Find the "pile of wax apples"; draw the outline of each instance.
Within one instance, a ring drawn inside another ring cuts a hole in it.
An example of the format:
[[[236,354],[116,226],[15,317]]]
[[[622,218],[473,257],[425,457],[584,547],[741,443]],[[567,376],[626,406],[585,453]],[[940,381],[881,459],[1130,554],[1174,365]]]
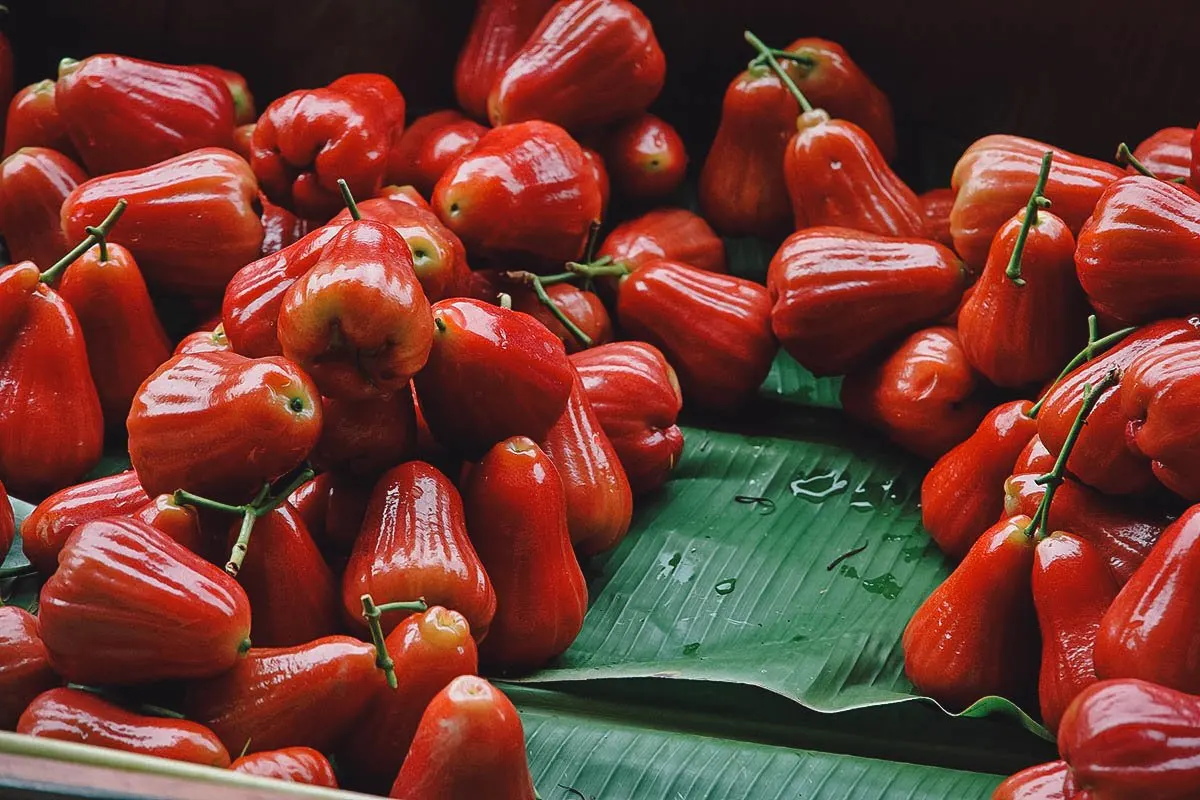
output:
[[[830,45],[803,39],[785,50],[772,50],[747,33],[760,54],[726,92],[720,129],[701,176],[701,201],[718,232],[768,236],[792,229],[768,267],[772,330],[783,348],[816,375],[845,375],[840,398],[847,414],[921,457],[937,460],[921,486],[923,524],[957,568],[915,613],[903,636],[906,672],[917,689],[957,711],[990,694],[1014,699],[1058,733],[1062,761],[1013,777],[996,798],[1196,798],[1200,792],[1200,519],[1200,493],[1200,315],[1200,196],[1185,184],[1200,186],[1200,135],[1179,127],[1160,131],[1135,150],[1118,147],[1119,167],[1015,136],[990,135],[969,146],[954,169],[952,187],[917,197],[887,165],[894,148],[887,100],[860,74],[827,97],[811,82],[829,68]]]
[[[21,90],[10,103],[0,175],[0,229],[17,264],[0,270],[0,478],[16,496],[42,501],[23,526],[24,553],[45,577],[39,616],[3,609],[0,723],[27,732],[226,766],[308,782],[332,783],[327,753],[334,753],[347,783],[408,798],[533,797],[513,706],[474,672],[515,673],[545,665],[577,636],[587,601],[578,556],[604,553],[627,533],[634,497],[661,486],[680,455],[679,407],[735,413],[764,379],[778,344],[816,375],[842,375],[846,413],[936,464],[922,489],[926,527],[959,567],[916,614],[904,637],[908,673],[919,690],[957,708],[994,693],[1022,701],[1060,732],[1064,761],[1010,782],[1000,797],[1186,797],[1199,778],[1200,693],[1200,544],[1200,400],[1200,258],[1200,197],[1177,182],[1200,176],[1186,129],[1166,129],[1112,165],[1014,136],[987,136],[965,151],[949,188],[917,197],[889,167],[896,143],[889,101],[836,43],[808,38],[777,50],[746,34],[757,55],[727,89],[717,135],[699,177],[701,215],[657,206],[680,185],[687,159],[677,133],[645,110],[662,88],[666,63],[646,17],[626,0],[482,1],[455,70],[460,111],[437,111],[405,125],[404,97],[388,77],[359,73],[273,101],[260,116],[241,77],[210,67],[170,67],[107,54],[61,64],[59,77]],[[720,234],[783,240],[764,286],[727,274]],[[126,436],[133,471],[76,485],[103,451]],[[155,308],[205,322],[172,349]],[[598,236],[611,187],[639,215]]]
[[[680,406],[729,412],[757,391],[775,352],[766,288],[726,274],[724,244],[698,214],[658,205],[680,185],[687,161],[678,133],[646,110],[664,84],[665,59],[646,16],[625,0],[483,1],[458,62],[455,85],[463,111],[439,111],[405,125],[405,99],[388,76],[358,73],[281,97],[257,114],[243,78],[213,67],[173,66],[109,54],[61,62],[58,77],[21,89],[9,104],[0,177],[0,227],[14,264],[0,268],[0,479],[13,496],[40,503],[22,526],[23,552],[44,580],[36,614],[0,607],[0,728],[323,785],[336,785],[328,756],[335,755],[341,783],[402,798],[534,798],[521,724],[509,699],[475,673],[516,674],[538,668],[565,650],[581,630],[588,594],[578,559],[608,551],[627,534],[635,498],[661,486],[681,455]],[[127,446],[133,470],[80,483],[104,451]],[[645,212],[598,236],[611,182],[626,204]],[[2,503],[0,553],[14,542],[13,512]]]

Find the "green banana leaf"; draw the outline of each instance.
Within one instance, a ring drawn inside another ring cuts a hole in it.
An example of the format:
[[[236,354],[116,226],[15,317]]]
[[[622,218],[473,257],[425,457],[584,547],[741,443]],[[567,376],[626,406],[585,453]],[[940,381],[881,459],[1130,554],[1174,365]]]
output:
[[[544,800],[601,800],[605,798],[653,798],[699,800],[762,800],[802,798],[809,800],[912,800],[927,799],[986,800],[1003,776],[776,746],[729,736],[714,737],[703,729],[691,730],[688,716],[655,714],[652,718],[633,719],[623,708],[592,707],[576,710],[557,693],[537,694],[514,692],[525,727],[531,770]]]
[[[639,503],[629,536],[615,551],[587,565],[592,601],[581,635],[555,665],[520,680],[531,683],[638,678],[684,679],[759,686],[817,711],[830,712],[914,700],[918,696],[904,675],[900,637],[911,614],[950,569],[921,526],[918,500],[924,467],[853,427],[836,411],[764,404],[746,414],[738,432],[687,426],[685,453],[670,482],[655,496]],[[966,711],[971,716],[999,713],[1013,717],[1029,730],[1045,737],[1043,728],[1006,700],[992,697]]]

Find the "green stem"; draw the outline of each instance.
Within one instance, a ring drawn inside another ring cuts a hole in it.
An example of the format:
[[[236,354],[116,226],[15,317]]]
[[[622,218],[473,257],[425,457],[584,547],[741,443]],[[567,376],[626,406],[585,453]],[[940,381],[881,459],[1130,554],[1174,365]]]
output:
[[[562,283],[572,283],[580,277],[577,273],[571,272],[564,272],[543,276],[537,276],[543,287],[550,286]],[[527,283],[527,276],[532,274],[526,271],[507,271],[500,273],[500,277],[504,280],[519,284],[523,284]]]
[[[767,46],[753,33],[748,30],[744,32],[744,39],[755,48],[779,78],[798,103],[802,111],[806,113],[814,110],[811,104],[798,87],[787,72],[783,68]]]
[[[173,501],[175,505],[187,505],[240,515],[245,511],[246,506],[232,505],[209,499],[181,489],[173,492]]]
[[[381,614],[393,611],[406,611],[420,613],[428,610],[428,605],[424,598],[418,598],[417,600],[407,601],[398,601],[379,604],[375,606]]]
[[[508,310],[512,310],[512,298],[510,294],[502,292],[498,294],[499,307]]]
[[[259,517],[255,509],[251,506],[247,506],[243,512],[242,521],[238,536],[233,546],[229,559],[224,568],[225,572],[232,577],[237,577],[247,552],[249,543],[253,529]]]
[[[1046,151],[1043,156],[1038,178],[1025,209],[1025,215],[1013,250],[1005,272],[1006,276],[1017,286],[1023,286],[1026,282],[1021,276],[1021,259],[1030,229],[1037,223],[1038,213],[1038,208],[1045,208],[1051,205],[1050,200],[1044,196],[1045,187],[1047,182],[1053,155],[1053,151]]]
[[[590,224],[584,251],[584,262],[591,262],[595,256],[595,252],[599,245],[599,234],[601,227],[601,222],[598,220],[593,220]]]
[[[447,326],[444,320],[440,317],[434,315],[434,325],[438,332],[443,333],[447,330]]]
[[[305,465],[300,470],[284,487],[269,496],[265,496],[254,503],[256,515],[260,517],[274,510],[284,503],[299,487],[313,479],[315,472],[311,466]]]
[[[770,56],[780,60],[788,60],[799,64],[807,69],[811,69],[817,66],[817,60],[810,56],[786,50],[775,48],[768,48]],[[751,61],[749,66],[752,68],[765,65],[767,58],[765,54],[760,54]]]
[[[1029,536],[1043,538],[1048,535],[1048,516],[1053,497],[1064,479],[1067,462],[1088,417],[1106,390],[1118,383],[1121,373],[1116,366],[1109,370],[1101,381],[1097,385],[1084,384],[1082,403],[1050,472],[1038,477],[1035,482],[1046,487],[1044,495],[1026,531]]]
[[[41,282],[49,284],[56,280],[66,268],[96,244],[101,243],[101,260],[107,260],[107,250],[105,246],[105,238],[125,211],[128,204],[125,199],[120,199],[99,226],[85,228],[89,235],[58,261],[40,275]]]
[[[1083,364],[1088,362],[1100,353],[1105,351],[1122,340],[1137,328],[1129,327],[1117,331],[1102,338],[1098,338],[1099,329],[1098,320],[1095,315],[1091,315],[1088,320],[1089,330],[1088,342],[1084,349],[1075,355],[1054,380],[1043,395],[1034,405],[1026,415],[1035,419],[1055,387],[1069,374]]]
[[[539,301],[543,304],[558,321],[585,349],[592,347],[594,342],[574,321],[570,319],[548,294],[540,277],[533,273],[522,271],[504,273],[505,279],[521,283],[532,288]],[[566,273],[574,277],[573,273]]]
[[[601,264],[597,262],[589,263],[569,262],[565,265],[570,273],[590,279],[602,277],[620,277],[630,274],[631,270],[624,263],[617,263]]]
[[[370,594],[364,594],[359,598],[363,608],[362,615],[368,626],[377,653],[376,664],[384,673],[387,683],[390,689],[394,690],[398,688],[398,683],[394,669],[395,664],[387,649],[385,639],[380,622],[382,611],[374,602]]]
[[[1131,166],[1134,170],[1142,175],[1160,180],[1160,178],[1136,158],[1126,143],[1122,142],[1118,146],[1116,153],[1115,159],[1119,165],[1126,166]]]
[[[345,204],[349,211],[353,220],[357,221],[362,219],[360,211],[348,185],[344,179],[338,179],[337,183]]]

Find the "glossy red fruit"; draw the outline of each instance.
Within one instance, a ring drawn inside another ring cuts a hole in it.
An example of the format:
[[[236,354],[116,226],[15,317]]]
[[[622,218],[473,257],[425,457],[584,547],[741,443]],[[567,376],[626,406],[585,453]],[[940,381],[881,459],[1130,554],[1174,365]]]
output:
[[[430,195],[439,178],[455,160],[474,149],[479,140],[487,131],[486,127],[466,117],[456,110],[442,110],[422,116],[409,125],[399,143],[399,147],[393,150],[386,176],[388,182],[398,184],[412,184],[421,194]]]
[[[1193,506],[1166,529],[1146,560],[1120,592],[1102,619],[1095,652],[1097,674],[1103,678],[1135,678],[1151,681],[1177,690],[1194,693],[1200,692],[1200,634],[1193,623],[1193,603],[1200,602],[1200,506]]]
[[[220,79],[230,91],[234,107],[234,123],[239,126],[254,122],[257,116],[254,98],[250,90],[246,78],[238,72],[211,65],[194,65],[194,68],[203,70]]]
[[[210,531],[206,530],[195,507],[175,502],[173,495],[162,494],[148,501],[128,514],[130,518],[144,523],[158,530],[190,551],[205,558],[215,555]]]
[[[1121,391],[1121,412],[1127,420],[1126,439],[1130,448],[1150,460],[1154,475],[1172,491],[1190,501],[1200,500],[1200,433],[1192,421],[1198,419],[1193,406],[1197,401],[1197,389],[1200,384],[1200,342],[1183,342],[1165,345],[1143,354],[1133,361],[1125,375]]]
[[[1069,772],[1069,768],[1066,763],[1060,760],[1043,764],[1028,768],[1009,777],[993,793],[992,800],[1074,800],[1065,794],[1065,780]]]
[[[566,283],[545,287],[546,293],[558,308],[564,314],[591,339],[593,345],[599,345],[611,341],[613,337],[612,323],[608,313],[598,295]],[[512,296],[512,306],[514,310],[527,314],[536,319],[562,341],[567,352],[574,353],[583,349],[583,345],[555,316],[538,298],[532,289],[507,288]]]
[[[581,145],[585,157],[591,168],[599,189],[601,201],[601,217],[606,218],[611,192],[611,183],[608,171],[603,158],[600,153],[589,147]]]
[[[336,789],[339,785],[331,763],[327,758],[318,751],[309,747],[289,747],[276,750],[248,754],[239,758],[230,765],[231,770],[250,775],[296,783],[326,787]]]
[[[39,268],[29,261],[0,268],[0,479],[13,494],[35,501],[80,479],[100,459],[103,436],[103,420],[99,400],[90,374],[86,350],[77,318],[63,299],[40,280]]]
[[[1038,654],[1038,626],[1030,591],[1032,565],[1036,541],[1026,532],[1032,520],[1021,515],[995,524],[980,537],[949,577],[921,604],[907,625],[902,640],[905,657],[905,673],[921,693],[930,696],[951,710],[961,710],[984,696],[997,695],[1019,701],[1031,696],[1037,674]]]
[[[863,129],[846,120],[831,118],[828,112],[818,109],[802,114],[797,121],[797,131],[790,140],[784,154],[783,169],[796,230],[807,226],[833,225],[898,237],[921,237],[924,231],[923,211],[915,194],[891,169],[877,146]]]
[[[566,500],[568,528],[572,543],[580,555],[594,555],[610,550],[620,542],[628,531],[633,511],[633,501],[630,485],[616,452],[603,429],[576,371],[567,407],[541,444],[542,450],[555,466],[562,482]]]
[[[343,203],[336,181],[345,179],[355,197],[370,197],[381,185],[386,170],[390,142],[387,122],[373,102],[332,89],[297,90],[272,102],[258,119],[251,143],[251,166],[263,190],[272,200],[306,218],[325,219],[337,212]]]
[[[233,275],[226,287],[222,307],[222,322],[225,332],[234,351],[253,358],[282,355],[277,333],[279,310],[287,293],[293,284],[316,264],[326,246],[341,230],[340,226],[326,225],[312,231],[293,244],[247,264]]]
[[[949,247],[953,248],[953,238],[950,231],[950,215],[953,207],[955,196],[954,190],[949,188],[941,188],[928,191],[918,196],[924,220],[924,237]]]
[[[269,201],[261,195],[258,200],[262,207],[261,219],[264,231],[264,236],[260,251],[260,256],[266,256],[276,252],[294,243],[308,233],[309,223],[301,219],[290,211]]]
[[[59,557],[59,567],[41,589],[38,624],[53,667],[67,681],[94,685],[113,684],[124,685],[216,675],[234,666],[248,645],[250,608],[244,591],[233,579],[150,525],[127,518],[111,517],[82,524],[69,538]]]
[[[347,636],[329,636],[291,648],[254,648],[223,674],[189,684],[184,704],[186,715],[210,727],[230,751],[240,751],[247,746],[250,753],[296,746],[310,747],[323,752],[335,747],[361,716],[385,678],[376,665],[376,651],[372,645]]]
[[[275,480],[301,464],[316,443],[321,429],[321,399],[311,380],[292,363],[280,358],[249,359],[231,352],[207,352],[172,357],[147,379],[135,398],[128,420],[130,459],[147,493],[169,493],[183,488],[205,497],[232,502],[245,502],[266,482]]]
[[[140,168],[205,147],[230,147],[234,125],[233,98],[225,82],[204,69],[157,63],[119,55],[101,54],[77,62],[66,58],[59,66],[55,103],[69,136],[90,174],[98,175]]]
[[[963,264],[949,249],[924,239],[900,239],[838,227],[807,228],[789,236],[771,260],[766,283],[772,299],[771,324],[774,335],[793,358],[816,375],[840,375],[852,371],[907,334],[939,321],[957,305],[968,280]]]
[[[997,231],[984,267],[972,293],[959,310],[957,325],[964,352],[974,367],[998,387],[1016,388],[1043,384],[1053,379],[1087,340],[1084,335],[1089,308],[1074,272],[1075,241],[1065,223],[1057,215],[1042,209],[1028,228],[1019,259],[1021,285],[1005,274],[1022,233],[1026,212],[1020,211]]]
[[[523,254],[560,262],[580,256],[592,223],[601,217],[601,197],[594,171],[576,141],[559,126],[545,122],[536,121],[502,126],[485,133],[473,150],[450,166],[436,184],[431,202],[441,220],[462,239],[470,251],[491,254]]]
[[[1104,162],[1080,156],[1041,142],[1011,135],[990,135],[979,139],[966,150],[955,167],[951,183],[956,195],[951,217],[951,228],[956,252],[973,268],[982,268],[995,234],[1014,212],[1026,203],[1037,181],[1041,160],[1046,151],[1053,151],[1053,167],[1044,193],[1052,202],[1053,211],[1075,235],[1091,213],[1104,189],[1124,174],[1120,168]]]
[[[605,163],[617,189],[624,196],[638,200],[649,201],[667,197],[679,187],[685,176],[688,160],[683,140],[670,124],[653,114],[643,113],[622,123],[606,137],[603,147]]]
[[[361,529],[342,578],[342,605],[349,620],[361,620],[361,596],[370,593],[377,603],[400,602],[422,598],[428,603],[453,608],[464,615],[477,639],[485,637],[496,609],[496,594],[467,532],[462,500],[451,481],[435,467],[420,461],[410,461],[384,473],[374,488]],[[385,611],[381,620],[385,633],[391,631],[409,612]]]
[[[26,147],[16,151],[0,162],[0,233],[4,238],[9,257],[13,262],[32,261],[43,269],[47,269],[70,250],[73,244],[62,230],[60,212],[63,202],[77,186],[87,180],[87,174],[65,155],[43,147]]]
[[[649,20],[634,4],[625,0],[561,0],[547,11],[538,26],[497,77],[487,99],[488,119],[496,126],[537,119],[552,122],[572,131],[620,120],[642,111],[659,95],[665,79],[666,61]]]
[[[396,392],[406,386],[413,375],[424,366],[432,343],[433,325],[428,302],[413,269],[412,256],[407,244],[392,228],[378,221],[363,219],[348,223],[328,244],[314,266],[288,289],[280,306],[277,333],[283,354],[309,373],[319,390],[327,396],[361,398]]]
[[[1121,411],[1121,387],[1113,387],[1104,392],[1082,431],[1067,463],[1067,470],[1083,482],[1107,494],[1126,495],[1142,492],[1154,485],[1155,479],[1148,460],[1127,446],[1126,434],[1127,420]],[[1049,451],[1057,455],[1082,403],[1083,386],[1096,383],[1113,367],[1126,371],[1138,356],[1175,342],[1200,340],[1200,316],[1183,319],[1164,320],[1144,326],[1101,355],[1082,365],[1060,381],[1048,394],[1039,417],[1039,435]]]
[[[426,707],[441,690],[457,676],[475,674],[479,665],[476,646],[466,619],[459,612],[434,605],[423,613],[405,618],[386,639],[387,652],[394,661],[400,688],[394,691],[381,686],[363,718],[352,730],[338,754],[338,761],[369,791],[386,791],[403,763]]]
[[[471,537],[496,590],[497,609],[488,637],[484,639],[479,654],[483,662],[504,670],[523,671],[541,666],[564,651],[579,634],[587,606],[587,587],[572,548],[567,522],[566,497],[556,467],[542,450],[527,437],[514,437],[496,444],[471,471],[464,486],[464,503]]]
[[[571,389],[572,373],[562,342],[530,316],[462,297],[437,303],[432,307],[435,325],[434,343],[426,367],[415,377],[414,384],[429,428],[440,443],[466,455],[480,455],[497,442],[517,434],[542,439],[563,412]]]
[[[71,307],[79,321],[87,348],[90,371],[96,387],[107,428],[119,432],[123,428],[134,397],[144,380],[171,356],[172,350],[137,264],[128,250],[120,245],[113,244],[90,249],[68,266],[58,285],[58,292]]]
[[[653,491],[665,482],[681,456],[685,439],[676,422],[682,403],[682,395],[674,370],[657,348],[642,342],[622,342],[603,345],[575,354],[571,358],[596,417],[616,452],[634,494],[638,495]]]
[[[734,78],[725,92],[719,126],[701,171],[698,189],[699,200],[703,215],[721,235],[775,238],[794,230],[787,184],[781,167],[788,144],[796,130],[797,102],[767,65],[751,67]]]
[[[376,220],[390,226],[404,239],[412,254],[413,268],[426,296],[431,302],[459,295],[470,274],[466,259],[466,251],[460,239],[426,207],[417,207],[405,200],[389,198],[374,198],[357,204],[363,218]],[[351,211],[344,209],[330,221],[330,226],[349,224],[352,220]]]
[[[329,84],[328,88],[339,92],[372,107],[375,115],[381,120],[386,133],[387,151],[384,178],[385,182],[395,182],[388,174],[399,156],[400,144],[405,131],[406,100],[392,79],[380,73],[353,73],[340,76]]]
[[[488,115],[487,102],[488,96],[499,75],[537,27],[546,11],[554,4],[554,0],[481,0],[476,7],[475,15],[465,41],[459,53],[455,69],[455,92],[458,103],[471,117],[486,121]]]
[[[615,262],[624,264],[632,270],[654,261],[663,259],[681,262],[702,270],[719,273],[728,273],[724,243],[702,217],[686,209],[662,208],[621,223],[603,240],[596,255],[610,257]]]
[[[252,147],[255,125],[254,123],[240,125],[235,128],[233,135],[233,141],[230,149],[232,150],[249,163],[252,157]]]
[[[1012,470],[1012,475],[1016,476],[1025,473],[1033,473],[1039,475],[1049,472],[1052,468],[1056,460],[1056,456],[1050,453],[1036,433],[1030,439],[1023,450],[1019,454]],[[1009,515],[1025,512],[1014,512]]]
[[[109,702],[93,693],[70,688],[57,688],[44,692],[35,699],[23,713],[17,726],[17,732],[33,737],[55,739],[221,768],[230,766],[229,753],[213,733],[202,725],[187,720],[144,715]]]
[[[1103,555],[1118,586],[1124,585],[1142,564],[1170,521],[1161,512],[1127,506],[1118,498],[1109,497],[1068,477],[1059,487],[1047,516],[1047,530],[1069,530],[1095,547]],[[1004,482],[1004,516],[1035,513],[1046,490],[1035,480],[1050,468],[1039,466],[1031,471],[1021,473],[1019,465],[1011,477]]]
[[[41,147],[55,150],[73,161],[79,160],[55,101],[56,85],[54,81],[46,79],[32,84],[17,92],[8,106],[5,128],[3,151],[5,158],[23,147]]]
[[[503,694],[485,680],[472,676],[461,676],[450,683],[432,700],[422,717],[408,755],[395,780],[389,796],[403,800],[471,800],[482,796],[498,800],[534,800],[537,796],[528,767],[523,730],[517,710]]]
[[[24,609],[14,606],[2,606],[0,610],[0,730],[12,730],[24,710],[36,696],[60,684],[59,678],[50,666],[47,652],[39,634],[37,618]]]
[[[1078,278],[1095,310],[1110,318],[1133,324],[1149,322],[1171,316],[1193,313],[1200,300],[1200,268],[1196,267],[1200,252],[1200,197],[1188,188],[1136,174],[1112,183],[1097,200],[1093,213],[1081,231],[1075,256]]]
[[[130,513],[147,503],[151,499],[141,486],[135,471],[129,470],[123,472],[74,485],[50,495],[35,507],[21,527],[23,552],[43,576],[56,570],[59,551],[69,536],[80,525],[91,520]]]
[[[1038,694],[1043,722],[1049,730],[1056,731],[1063,714],[1074,698],[1097,680],[1094,662],[1094,648],[1101,619],[1117,594],[1118,587],[1101,552],[1087,541],[1069,533],[1057,531],[1037,544],[1033,567],[1032,590],[1041,632],[1042,656]]]
[[[751,398],[766,377],[778,346],[770,330],[770,300],[765,287],[742,278],[705,272],[675,261],[657,261],[640,268],[622,280],[618,294],[617,317],[626,334],[659,347],[675,369],[688,403],[698,408],[722,411],[735,409]]]
[[[310,459],[318,468],[336,470],[342,473],[373,478],[387,469],[413,457],[417,448],[416,418],[411,390],[407,386],[393,394],[361,399],[323,397],[323,419],[320,437]]]
[[[172,355],[180,355],[192,353],[198,353],[231,351],[231,346],[222,325],[218,325],[210,330],[197,331],[183,338],[176,347]]]
[[[424,197],[411,185],[398,185],[393,184],[381,187],[374,195],[374,199],[386,199],[401,202],[432,212],[432,208]]]
[[[1178,127],[1167,127],[1156,132],[1140,143],[1133,151],[1134,157],[1144,166],[1162,180],[1171,181],[1188,178],[1190,173],[1192,128]],[[1126,169],[1131,174],[1135,174],[1136,170],[1131,166]]]
[[[1197,733],[1200,729],[1200,702],[1195,696],[1139,680],[1113,680],[1095,684],[1080,695],[1064,717],[1058,739],[1060,753],[1070,766],[1073,781],[1082,793],[1078,797],[1112,800],[1135,800],[1152,797],[1156,800],[1188,800],[1193,797],[1200,778],[1197,749]]]
[[[86,235],[86,227],[98,225],[120,198],[128,200],[128,208],[108,238],[110,242],[122,244],[132,252],[149,285],[190,296],[214,297],[238,270],[259,255],[265,234],[257,205],[258,189],[254,175],[245,161],[231,151],[218,148],[203,148],[144,168],[96,177],[80,185],[64,200],[61,211],[62,228],[70,241],[81,241]]]
[[[961,559],[980,536],[1000,517],[1004,510],[1003,486],[1017,459],[1031,437],[1036,435],[1037,421],[1027,414],[1033,406],[1028,400],[1006,402],[992,409],[972,435],[942,456],[925,476],[921,486],[922,524],[945,554],[954,559]]]
[[[250,543],[238,574],[238,581],[244,588],[252,609],[254,643],[262,647],[286,647],[299,645],[340,631],[340,608],[337,579],[327,565],[297,511],[286,502],[257,520]],[[238,537],[240,521],[231,527],[226,554]]]
[[[989,406],[978,392],[981,382],[965,357],[956,330],[946,327],[935,327],[916,332],[902,343],[882,364],[847,375],[839,396],[849,418],[879,430],[891,441],[909,451],[930,460],[939,458],[960,442],[965,441],[987,413]]]

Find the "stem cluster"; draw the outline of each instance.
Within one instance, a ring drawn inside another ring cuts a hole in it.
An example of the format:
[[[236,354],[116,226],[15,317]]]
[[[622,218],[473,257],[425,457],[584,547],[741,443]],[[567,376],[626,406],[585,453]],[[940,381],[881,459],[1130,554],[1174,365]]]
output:
[[[106,237],[127,208],[128,202],[124,199],[120,199],[101,223],[97,226],[86,226],[87,237],[40,275],[41,282],[49,284],[58,279],[68,266],[78,259],[92,247],[98,244],[100,248],[100,259],[102,263],[108,260],[108,253]]]
[[[1050,208],[1051,202],[1044,194],[1053,155],[1053,151],[1046,151],[1043,156],[1038,178],[1025,209],[1024,219],[1006,269],[1005,274],[1016,286],[1024,286],[1026,282],[1021,275],[1021,260],[1030,229],[1037,224],[1039,208]]]
[[[253,500],[244,505],[233,505],[203,497],[181,489],[173,493],[173,501],[178,505],[190,505],[241,516],[242,523],[228,562],[224,568],[229,575],[236,578],[244,561],[253,529],[257,520],[279,507],[299,487],[314,477],[314,472],[311,467],[305,466],[280,489],[274,492],[271,483],[265,483]]]

